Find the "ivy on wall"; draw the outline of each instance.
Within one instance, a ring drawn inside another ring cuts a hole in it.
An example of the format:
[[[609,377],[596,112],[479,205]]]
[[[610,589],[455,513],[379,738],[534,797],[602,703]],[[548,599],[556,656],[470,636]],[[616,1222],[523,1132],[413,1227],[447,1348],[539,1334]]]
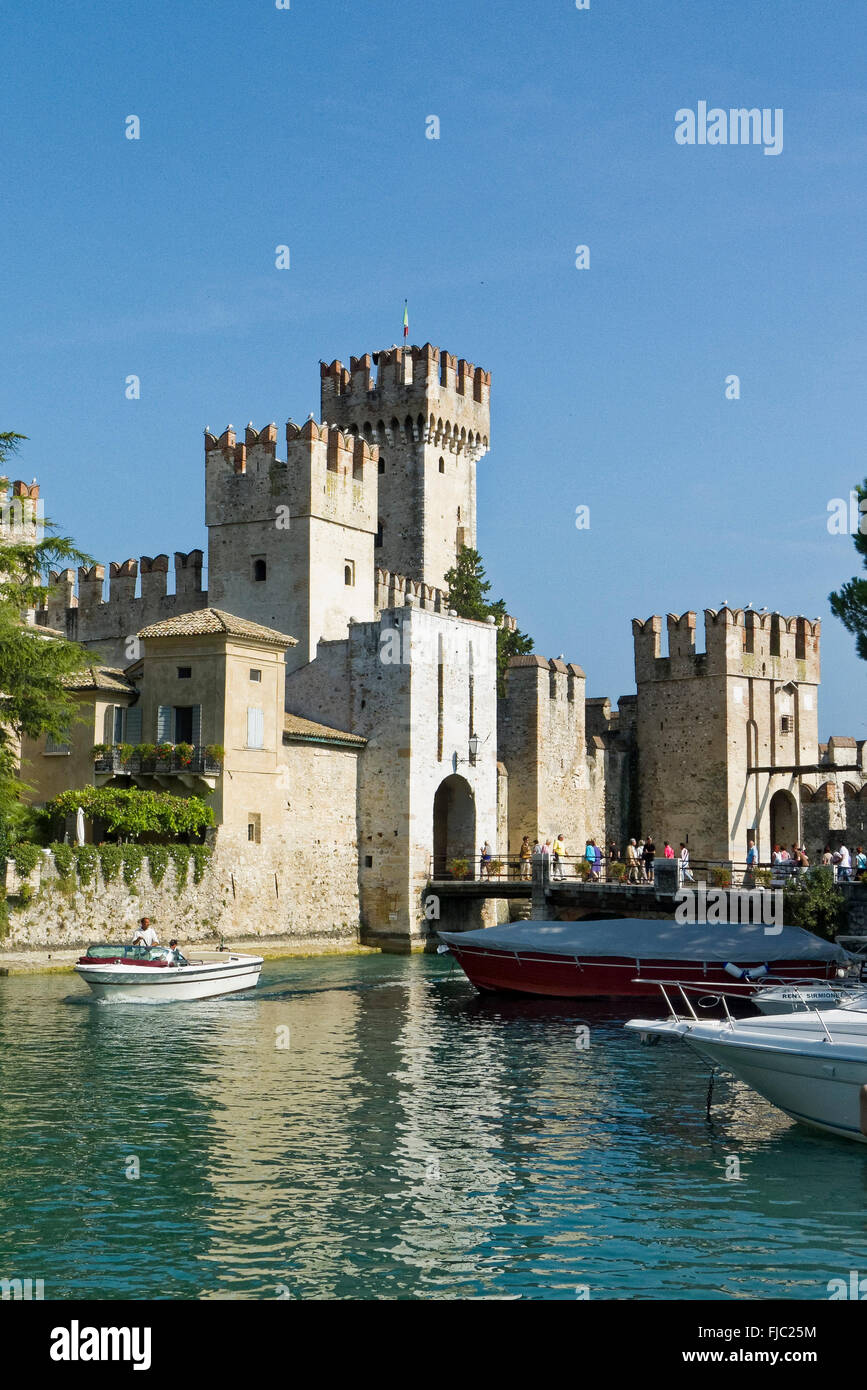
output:
[[[136,788],[105,787],[87,787],[65,791],[48,803],[46,809],[50,814],[64,817],[75,816],[79,807],[89,819],[100,819],[109,833],[135,839],[146,832],[171,837],[186,834],[197,834],[214,824],[214,811],[200,797],[183,797]]]
[[[99,871],[105,885],[116,881],[121,874],[125,885],[131,889],[140,881],[143,864],[147,863],[152,885],[157,888],[162,882],[170,862],[174,865],[177,893],[181,894],[188,885],[190,863],[193,867],[193,882],[197,885],[204,879],[213,854],[212,847],[203,845],[163,844],[141,845],[132,843],[71,846],[59,842],[49,846],[62,888],[74,891],[77,880],[83,888],[92,885]],[[20,880],[26,880],[41,861],[43,850],[28,842],[18,842],[10,855]],[[32,899],[32,889],[23,881],[18,895],[22,905]]]
[[[169,860],[169,854],[168,847],[164,845],[150,845],[147,850],[148,865],[151,881],[154,886],[159,886],[165,875]]]

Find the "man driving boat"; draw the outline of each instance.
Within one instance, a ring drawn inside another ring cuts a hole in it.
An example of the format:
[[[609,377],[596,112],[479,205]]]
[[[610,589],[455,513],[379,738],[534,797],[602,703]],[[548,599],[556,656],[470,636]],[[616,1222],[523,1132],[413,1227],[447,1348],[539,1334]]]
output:
[[[158,945],[158,937],[155,929],[151,926],[149,918],[143,917],[138,928],[135,933],[132,940],[132,945],[137,945],[141,944],[150,947]]]

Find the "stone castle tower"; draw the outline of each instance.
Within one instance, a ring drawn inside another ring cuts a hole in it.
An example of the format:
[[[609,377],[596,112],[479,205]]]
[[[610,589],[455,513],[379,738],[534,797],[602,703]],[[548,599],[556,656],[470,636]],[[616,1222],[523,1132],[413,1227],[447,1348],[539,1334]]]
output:
[[[289,653],[288,670],[303,666],[315,658],[317,641],[342,638],[351,621],[371,621],[374,615],[374,546],[377,511],[377,449],[364,439],[309,419],[302,428],[290,420],[286,428],[286,460],[277,459],[277,426],[268,425],[258,432],[248,425],[244,443],[238,443],[233,430],[227,429],[219,439],[205,433],[206,519],[209,530],[209,604],[298,637],[298,646]]]
[[[423,347],[396,348],[351,359],[348,372],[339,361],[321,365],[321,417],[378,447],[378,507],[376,533],[376,562],[379,567],[435,589],[444,587],[444,578],[462,545],[476,546],[476,462],[489,448],[491,374],[426,343]]]
[[[708,859],[744,861],[749,836],[755,839],[762,860],[769,859],[773,843],[799,840],[798,789],[800,773],[814,769],[818,755],[817,711],[820,625],[804,618],[724,608],[705,610],[705,652],[696,651],[696,613],[668,614],[668,655],[661,654],[662,617],[633,621],[637,692],[637,750],[641,831],[677,846],[683,840]]]

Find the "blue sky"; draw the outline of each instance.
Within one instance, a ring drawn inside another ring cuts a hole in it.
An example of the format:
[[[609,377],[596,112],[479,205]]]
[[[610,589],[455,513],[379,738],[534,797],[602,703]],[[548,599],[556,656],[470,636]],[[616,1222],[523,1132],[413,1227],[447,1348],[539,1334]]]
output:
[[[867,10],[861,0],[822,5],[801,0],[595,0],[582,12],[570,0],[459,4],[454,0],[293,0],[286,12],[269,0],[153,0],[139,6],[92,0],[85,6],[36,6],[4,16],[4,79],[0,92],[0,162],[5,197],[1,233],[0,427],[29,435],[15,474],[41,481],[49,515],[100,561],[204,546],[202,429],[318,415],[318,362],[387,346],[400,337],[403,300],[409,298],[411,342],[433,342],[492,371],[492,450],[479,466],[479,545],[495,588],[543,653],[581,662],[593,696],[634,690],[630,618],[731,602],[824,618],[820,730],[867,737],[863,664],[827,605],[827,593],[859,569],[851,539],[827,534],[827,504],[867,474],[864,445]],[[674,112],[706,100],[709,106],[784,109],[784,152],[773,158],[757,147],[677,145]],[[276,245],[291,246],[291,270],[274,268]],[[590,245],[590,270],[575,269],[575,245]],[[127,375],[141,377],[141,400],[124,399]],[[127,115],[141,118],[141,140],[124,138]],[[740,376],[741,399],[725,399],[727,375]],[[590,506],[590,529],[575,529],[575,508]],[[440,140],[424,138],[429,114],[440,117]]]

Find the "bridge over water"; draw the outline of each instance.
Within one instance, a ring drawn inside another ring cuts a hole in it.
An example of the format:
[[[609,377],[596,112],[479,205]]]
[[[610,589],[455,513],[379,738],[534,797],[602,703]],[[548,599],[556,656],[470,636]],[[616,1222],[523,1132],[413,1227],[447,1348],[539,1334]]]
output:
[[[562,863],[562,878],[552,874],[549,856],[537,856],[530,866],[530,877],[522,876],[520,861],[494,860],[491,874],[476,869],[471,877],[459,877],[444,872],[445,866],[433,865],[424,895],[434,894],[439,899],[440,923],[447,930],[462,930],[483,925],[482,906],[486,901],[498,899],[526,903],[526,910],[518,914],[534,920],[570,920],[605,917],[639,917],[674,918],[678,885],[678,867],[672,860],[656,860],[652,881],[627,882],[623,877],[606,877],[603,870],[598,880],[583,877],[585,860],[570,858]]]

